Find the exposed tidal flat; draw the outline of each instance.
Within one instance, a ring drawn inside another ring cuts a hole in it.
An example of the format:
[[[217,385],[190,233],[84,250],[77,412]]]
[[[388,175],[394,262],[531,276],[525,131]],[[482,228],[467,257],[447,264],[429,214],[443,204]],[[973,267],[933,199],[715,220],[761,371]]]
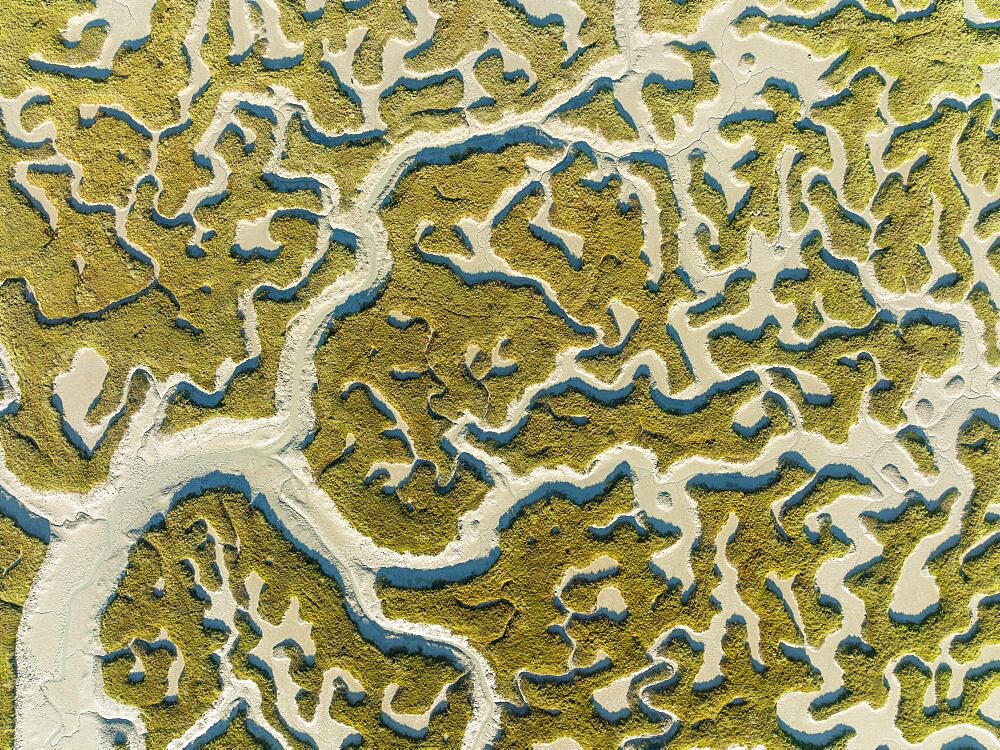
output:
[[[974,0],[922,3],[728,0],[53,0],[0,6],[6,41],[0,60],[0,404],[0,638],[0,744],[23,748],[539,748],[673,747],[1000,748],[1000,350],[998,346],[1000,7]]]

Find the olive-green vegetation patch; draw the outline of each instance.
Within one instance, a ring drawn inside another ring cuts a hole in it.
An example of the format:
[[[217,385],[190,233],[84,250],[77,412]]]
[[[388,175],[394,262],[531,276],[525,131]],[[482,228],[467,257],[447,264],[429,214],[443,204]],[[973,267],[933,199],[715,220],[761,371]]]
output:
[[[14,717],[14,697],[16,666],[14,655],[15,641],[23,607],[27,599],[31,582],[43,561],[46,548],[44,543],[24,532],[9,518],[0,516],[0,659],[0,742],[5,746],[13,745]]]
[[[259,613],[274,625],[280,622],[293,597],[299,602],[299,617],[312,624],[311,635],[316,647],[315,659],[305,660],[297,644],[291,644],[293,679],[302,687],[297,699],[299,712],[308,720],[315,710],[324,672],[335,667],[349,671],[361,682],[367,698],[359,702],[337,695],[330,709],[334,718],[352,727],[375,747],[408,746],[409,740],[392,732],[379,719],[382,691],[391,682],[403,686],[394,708],[419,713],[430,706],[441,687],[461,676],[449,663],[403,652],[385,653],[359,634],[337,583],[312,560],[297,550],[272,527],[263,514],[240,494],[210,493],[180,502],[159,525],[142,536],[131,553],[127,571],[101,621],[101,638],[110,655],[104,666],[105,687],[114,699],[139,707],[149,733],[148,746],[161,749],[195,722],[220,694],[218,655],[232,636],[239,640],[224,657],[238,678],[254,680],[264,697],[264,715],[273,727],[285,727],[275,707],[275,687],[265,671],[248,657],[259,636],[244,616],[237,615],[234,631],[207,618],[209,596],[223,585],[216,562],[217,545],[222,545],[225,570],[238,606],[248,607],[246,581],[254,574],[264,581]],[[462,682],[450,694],[448,710],[432,719],[425,746],[456,747],[470,714]],[[167,697],[167,675],[176,655],[155,646],[162,628],[185,660],[176,700]],[[145,670],[143,679],[133,677],[136,650]],[[308,746],[289,734],[284,739],[296,748]],[[239,722],[228,731],[240,736]]]
[[[194,744],[211,748],[316,747],[327,719],[347,746],[459,748],[467,736],[488,747],[639,747],[988,745],[1000,725],[997,466],[1000,380],[1000,0],[733,3],[718,0],[155,0],[0,1],[0,414],[1,498],[46,511],[66,546],[76,538],[64,507],[107,519],[154,456],[165,482],[204,481],[162,447],[166,438],[232,460],[225,468],[195,461],[201,475],[243,464],[257,498],[217,490],[181,500],[164,516],[139,521],[126,572],[102,598],[100,667],[108,697],[139,710],[151,748],[164,748],[229,700]],[[0,746],[13,743],[14,636],[45,546],[0,517]],[[109,419],[91,450],[71,422],[71,397],[54,386],[88,347],[106,361],[108,374],[83,405],[85,428]],[[620,460],[604,486],[580,489],[609,460]],[[304,623],[265,655],[268,636]],[[307,551],[319,539],[335,560]],[[73,604],[38,602],[46,613]]]
[[[767,510],[769,504],[802,484],[803,473],[789,466],[772,486],[755,494],[697,492],[705,540],[692,560],[699,583],[692,596],[665,583],[650,567],[650,556],[675,541],[640,525],[623,524],[609,533],[601,530],[619,514],[632,511],[631,489],[621,480],[602,497],[580,505],[554,495],[526,509],[500,537],[500,557],[488,572],[469,582],[427,591],[409,591],[386,587],[381,592],[388,611],[398,616],[440,622],[470,638],[496,671],[500,693],[508,703],[499,747],[523,747],[534,739],[568,736],[586,738],[601,746],[614,746],[628,736],[659,731],[640,712],[613,724],[596,714],[590,695],[617,679],[648,666],[650,652],[668,657],[672,665],[648,684],[671,678],[655,690],[653,704],[683,720],[678,743],[712,744],[736,736],[771,747],[793,746],[779,730],[774,713],[774,695],[784,689],[816,687],[808,668],[785,657],[778,642],[799,637],[778,599],[769,591],[765,579],[771,572],[795,580],[810,638],[819,639],[837,626],[837,614],[819,603],[808,581],[825,558],[845,552],[844,545],[828,534],[813,544],[800,534],[793,539],[781,538]],[[733,624],[725,638],[724,682],[714,689],[691,692],[701,656],[679,641],[656,650],[653,643],[674,624],[704,631],[718,609],[712,598],[714,548],[711,541],[732,511],[740,515],[740,529],[725,553],[739,571],[741,593],[762,618],[765,670],[755,670],[748,657],[745,629]],[[569,640],[554,628],[566,618],[552,597],[569,568],[580,568],[606,555],[618,563],[616,574],[595,582],[579,581],[568,589],[562,599],[569,612],[590,613],[603,586],[615,586],[628,604],[628,616],[619,623],[603,617],[575,619],[566,629]],[[824,483],[784,520],[792,528],[810,510],[851,489],[849,482]],[[565,674],[571,656],[581,666],[600,662],[602,652],[611,659],[608,666],[558,682],[532,676]]]

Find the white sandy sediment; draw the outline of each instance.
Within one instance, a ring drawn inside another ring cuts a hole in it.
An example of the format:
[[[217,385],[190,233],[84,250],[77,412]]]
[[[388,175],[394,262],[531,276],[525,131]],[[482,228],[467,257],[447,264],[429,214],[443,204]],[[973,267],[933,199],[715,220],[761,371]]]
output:
[[[290,175],[274,156],[269,171],[312,181],[322,199],[316,253],[302,268],[305,274],[337,234],[356,241],[356,266],[314,298],[289,326],[278,370],[276,417],[245,421],[217,419],[178,434],[162,433],[163,402],[184,374],[154,384],[114,453],[108,482],[83,495],[37,492],[2,468],[0,482],[26,519],[49,525],[50,548],[24,609],[17,642],[16,746],[20,748],[104,748],[121,732],[132,748],[144,747],[145,728],[137,710],[111,700],[103,689],[98,621],[124,570],[136,536],[183,494],[222,483],[246,487],[287,534],[337,572],[364,635],[379,644],[402,643],[451,661],[468,680],[474,712],[461,740],[464,748],[485,748],[498,733],[501,698],[488,662],[464,639],[441,627],[389,619],[374,591],[379,573],[406,584],[470,576],[487,565],[506,515],[554,484],[570,486],[582,497],[598,495],[612,477],[625,476],[634,488],[633,516],[677,529],[676,538],[652,557],[654,572],[686,593],[695,583],[690,558],[702,535],[696,505],[686,489],[692,478],[706,475],[761,476],[793,453],[814,469],[846,465],[871,482],[869,494],[840,497],[808,517],[805,529],[814,534],[827,519],[851,545],[846,555],[823,562],[814,584],[843,610],[841,625],[818,643],[807,643],[790,582],[772,575],[771,583],[802,634],[802,654],[820,677],[816,692],[784,694],[778,701],[778,719],[793,737],[818,742],[847,726],[856,731],[849,747],[929,748],[972,737],[986,747],[1000,747],[996,734],[963,723],[940,730],[921,743],[909,742],[893,723],[902,694],[893,663],[885,670],[890,699],[882,707],[860,702],[818,721],[809,708],[815,699],[841,690],[844,675],[834,656],[843,642],[861,636],[865,604],[844,584],[848,575],[876,559],[883,549],[863,524],[863,515],[903,507],[912,491],[933,499],[957,491],[945,528],[916,544],[896,585],[890,615],[901,622],[919,622],[936,608],[941,592],[927,564],[955,539],[974,489],[971,476],[957,459],[958,436],[973,414],[997,412],[998,370],[986,361],[983,326],[967,303],[942,302],[926,293],[951,267],[928,247],[933,278],[918,293],[894,294],[879,285],[872,260],[857,263],[857,274],[878,308],[900,320],[913,311],[951,317],[965,340],[959,363],[940,378],[921,377],[902,408],[908,422],[922,426],[941,469],[934,477],[923,474],[892,431],[868,416],[867,408],[841,445],[806,430],[788,391],[819,400],[829,395],[828,384],[803,370],[750,367],[765,394],[784,404],[795,429],[772,440],[745,464],[696,457],[662,467],[651,452],[626,443],[601,452],[584,471],[540,468],[522,476],[470,438],[470,428],[487,437],[516,433],[536,399],[572,380],[599,397],[627,388],[642,373],[659,394],[692,400],[733,379],[706,356],[708,337],[721,324],[752,331],[773,317],[785,345],[807,344],[794,329],[795,307],[776,303],[771,292],[781,270],[803,266],[796,249],[810,231],[829,241],[829,230],[814,210],[801,230],[793,230],[786,194],[777,244],[752,234],[746,268],[756,276],[747,309],[700,326],[691,325],[688,303],[673,305],[666,317],[690,359],[695,383],[682,391],[672,389],[664,362],[653,350],[636,353],[609,382],[596,378],[579,362],[580,349],[555,353],[551,375],[511,402],[498,424],[484,424],[468,413],[444,437],[459,455],[477,461],[495,482],[482,504],[462,517],[457,537],[437,556],[402,554],[378,547],[353,528],[313,478],[299,448],[315,424],[311,395],[317,378],[313,355],[332,319],[365,306],[390,275],[392,259],[378,211],[402,175],[430,148],[459,150],[474,137],[504,137],[528,127],[559,144],[565,154],[527,166],[522,184],[504,193],[485,219],[462,218],[455,227],[468,241],[472,256],[432,256],[468,279],[487,273],[537,290],[571,327],[588,328],[567,313],[549,284],[511,268],[491,246],[490,223],[535,183],[545,198],[531,225],[576,263],[584,251],[580,238],[551,224],[551,178],[575,143],[592,145],[599,174],[617,174],[643,207],[649,285],[659,284],[664,273],[654,192],[629,162],[634,153],[660,153],[678,185],[689,184],[691,155],[698,151],[731,207],[747,190],[731,169],[754,145],[749,138],[734,144],[718,133],[717,122],[735,112],[764,106],[756,92],[774,75],[797,89],[805,109],[833,93],[820,78],[831,62],[760,34],[738,35],[731,24],[751,3],[726,1],[710,12],[686,43],[705,42],[716,52],[717,96],[696,108],[691,124],[678,118],[673,140],[659,137],[635,89],[651,73],[675,80],[691,73],[664,35],[641,31],[636,0],[615,3],[619,53],[593,66],[578,84],[532,111],[482,125],[470,109],[467,124],[440,134],[416,134],[392,147],[371,170],[347,210],[333,181],[320,174]],[[740,530],[735,513],[715,538],[718,613],[704,633],[669,626],[649,649],[649,667],[596,689],[591,700],[599,714],[612,721],[651,707],[646,691],[672,674],[675,666],[656,652],[666,641],[680,638],[699,644],[704,654],[695,683],[706,688],[722,678],[723,640],[732,617],[744,622],[753,666],[763,666],[756,615],[744,602],[725,550]],[[275,681],[282,721],[323,748],[351,741],[355,730],[320,712],[310,719],[299,715],[288,658],[272,647],[290,641],[312,654],[311,625],[301,620],[294,599],[280,623],[267,623],[255,609],[262,581],[249,579],[250,605],[246,611],[265,635],[254,656]],[[332,76],[360,102],[365,134],[382,131],[381,96],[413,73],[406,54],[431,40],[438,19],[427,2],[409,0],[414,38],[389,40],[381,82],[364,86],[354,78],[353,61],[364,31],[349,33],[343,51],[325,46],[324,61]],[[309,105],[278,86],[263,94],[224,93],[196,150],[213,171],[210,184],[191,191],[177,215],[187,215],[226,190],[231,170],[215,147],[227,128],[240,128],[237,111],[244,104],[269,111],[282,144],[294,115],[312,122]],[[90,22],[105,22],[109,33],[98,58],[85,67],[35,60],[70,75],[100,77],[121,47],[148,37],[152,1],[124,4],[100,1],[65,30],[70,41]],[[229,1],[232,57],[247,55],[260,40],[265,61],[275,66],[297,63],[302,43],[284,36],[278,4],[260,0],[253,21],[244,0]],[[609,79],[637,125],[637,142],[611,142],[552,116],[598,81]],[[103,380],[100,354],[84,349],[54,385],[68,428],[91,450],[104,430],[86,420]],[[238,708],[283,743],[263,714],[257,686],[234,675],[226,657],[233,638],[219,652],[223,695],[171,747],[188,747],[223,726]],[[707,269],[695,233],[703,224],[717,241],[719,229],[698,211],[686,190],[678,190],[680,264],[703,299],[722,292],[730,274]],[[628,604],[611,580],[618,566],[610,557],[567,572],[556,598],[578,578],[607,581],[591,610],[564,616],[628,618]],[[54,228],[60,211],[30,179],[37,168],[66,170],[77,202],[81,169],[56,151],[55,157],[16,164],[10,178]],[[179,98],[182,122],[210,79],[200,51],[212,4],[199,0],[185,42],[192,74]],[[584,18],[573,0],[518,0],[529,18],[561,18],[567,59],[579,52]],[[52,122],[24,130],[22,111],[46,92],[29,88],[17,98],[0,100],[5,131],[21,143],[58,143]],[[418,737],[446,704],[448,685],[420,715],[394,710],[397,685],[381,695],[383,722],[401,734]],[[535,80],[529,64],[491,35],[482,51],[460,62],[466,107],[482,94],[473,69],[480,54],[497,53],[507,70]],[[324,674],[320,702],[369,700],[361,676],[333,668]],[[961,697],[967,674],[1000,655],[989,651],[971,664],[952,657],[953,634],[928,669],[950,669],[949,698]],[[1000,300],[1000,281],[971,218],[962,231],[978,281]],[[612,330],[590,329],[601,344],[621,346],[636,330],[635,311],[610,303]],[[246,217],[239,239],[249,251],[274,252],[266,217]],[[955,156],[951,167],[975,217],[1000,197],[966,178]],[[230,629],[238,607],[225,578],[205,616]],[[0,348],[0,410],[17,401],[19,385],[6,352]],[[825,177],[842,194],[847,167],[842,144],[830,134],[833,168]],[[250,359],[260,353],[250,293],[242,299]],[[606,654],[577,665],[573,651],[565,675],[610,668]],[[750,429],[762,419],[763,408],[756,402],[738,413],[738,425]],[[995,689],[979,710],[988,722],[1000,722],[1000,699]],[[488,358],[497,371],[515,367],[498,341]],[[413,464],[382,466],[391,484],[405,482]],[[565,737],[533,746],[541,750],[574,750],[580,743]],[[233,361],[219,368],[216,387],[223,390],[236,370]],[[818,337],[845,325],[825,315]],[[778,525],[794,494],[771,508]],[[176,694],[183,656],[164,690]],[[394,415],[390,395],[368,389]],[[779,164],[786,191],[792,156]],[[129,207],[108,207],[122,223]],[[207,229],[193,219],[193,243]],[[324,4],[310,1],[306,12],[320,12]],[[895,125],[885,106],[886,132]],[[418,241],[437,227],[422,226]],[[982,601],[969,605],[974,620]],[[408,441],[401,417],[396,430]],[[667,729],[677,718],[662,714]]]
[[[87,416],[100,396],[109,369],[106,360],[94,349],[87,347],[79,350],[74,357],[71,368],[56,377],[53,383],[53,392],[57,407],[61,411],[64,422],[64,429],[78,444],[82,445],[87,453],[92,452],[112,421],[113,415],[109,415],[95,424],[88,421]]]

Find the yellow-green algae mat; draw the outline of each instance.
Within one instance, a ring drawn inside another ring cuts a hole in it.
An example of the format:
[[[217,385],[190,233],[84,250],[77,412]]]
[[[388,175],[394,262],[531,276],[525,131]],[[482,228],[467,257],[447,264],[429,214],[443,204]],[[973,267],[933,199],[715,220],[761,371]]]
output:
[[[0,123],[0,621],[0,746],[22,748],[530,748],[540,750],[679,747],[1000,748],[1000,3],[989,0],[8,0],[0,3]]]

